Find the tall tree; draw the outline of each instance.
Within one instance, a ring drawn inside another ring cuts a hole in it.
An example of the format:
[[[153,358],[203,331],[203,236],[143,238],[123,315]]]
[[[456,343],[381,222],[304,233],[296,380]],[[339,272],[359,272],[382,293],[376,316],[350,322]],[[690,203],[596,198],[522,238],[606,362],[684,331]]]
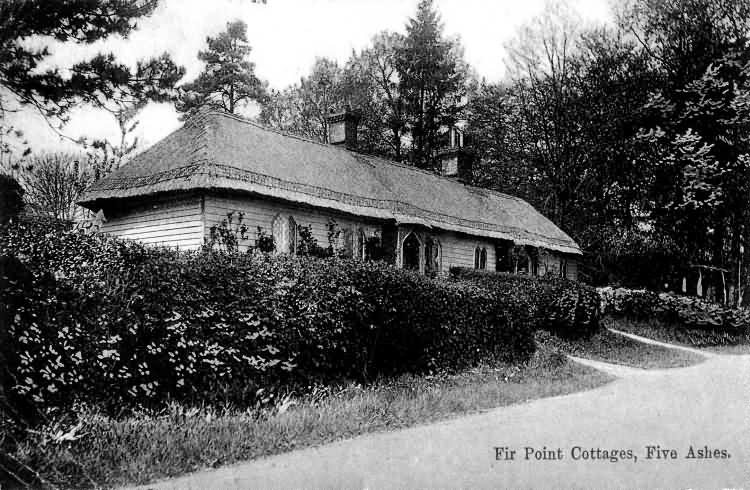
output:
[[[581,124],[574,111],[577,107],[576,78],[574,60],[575,41],[578,35],[576,24],[568,12],[552,6],[542,15],[523,28],[516,43],[510,46],[511,60],[510,66],[513,80],[509,93],[518,118],[513,122],[516,143],[525,155],[525,162],[534,169],[526,174],[534,179],[536,194],[532,200],[556,223],[568,230],[572,204],[590,176],[581,169],[581,152],[585,149],[581,142]]]
[[[449,40],[444,35],[440,17],[431,0],[421,0],[418,6],[416,16],[409,20],[402,46],[397,51],[395,62],[398,72],[400,93],[403,101],[406,124],[411,140],[411,159],[414,164],[423,168],[434,168],[436,164],[433,153],[440,147],[440,129],[457,123],[462,106],[462,100],[466,92],[465,82],[467,68],[463,60],[461,47],[457,40]]]
[[[202,105],[235,114],[253,101],[261,102],[265,95],[265,84],[255,75],[255,65],[247,59],[251,51],[247,36],[247,25],[242,21],[238,20],[227,24],[227,30],[214,37],[207,37],[207,49],[199,52],[198,57],[206,66],[196,80],[183,85],[175,102],[176,107],[184,119],[193,115]]]
[[[309,75],[301,78],[300,82],[280,92],[273,92],[263,105],[260,117],[261,121],[274,127],[325,143],[328,139],[328,126],[327,119],[331,112],[341,110],[348,107],[361,107],[361,98],[355,87],[355,82],[347,81],[344,71],[336,61],[319,56],[315,61]]]
[[[336,62],[327,58],[316,58],[310,76],[301,78],[298,92],[299,96],[298,103],[298,108],[302,124],[302,130],[309,136],[323,142],[328,142],[328,127],[327,118],[331,112],[340,109],[344,103],[343,78],[343,70]]]
[[[291,132],[302,135],[304,133],[296,127],[299,123],[298,98],[298,91],[296,86],[292,86],[282,90],[271,89],[268,95],[264,100],[258,118],[262,123],[279,130]]]
[[[502,192],[529,197],[535,193],[530,187],[535,182],[532,167],[528,162],[526,149],[516,130],[521,116],[519,107],[509,86],[504,83],[489,83],[483,81],[472,85],[469,92],[466,116],[468,124],[467,131],[477,151],[477,162],[474,168],[474,184],[483,187],[492,188]]]
[[[71,108],[83,102],[98,107],[111,108],[108,104],[113,101],[126,102],[140,99],[167,100],[176,82],[182,77],[184,70],[174,64],[168,55],[138,62],[134,70],[118,62],[113,54],[100,54],[89,60],[74,64],[69,71],[69,76],[56,69],[38,70],[39,65],[50,53],[48,45],[52,41],[87,44],[104,39],[111,35],[126,36],[137,27],[137,21],[153,12],[158,2],[139,0],[119,0],[48,2],[41,0],[11,0],[0,3],[0,125],[8,126],[4,116],[7,110],[17,110],[19,104],[35,107],[56,130],[64,123]],[[34,43],[26,42],[32,38],[37,39]]]
[[[666,91],[680,90],[688,83],[702,76],[708,66],[721,57],[730,49],[746,44],[750,27],[750,3],[744,0],[627,0],[617,10],[617,19],[622,29],[634,36],[648,53],[654,63],[665,76],[662,83]]]
[[[741,251],[750,238],[747,222],[750,212],[746,197],[750,187],[748,133],[748,76],[750,69],[750,4],[743,0],[710,1],[706,0],[638,0],[630,3],[620,16],[621,23],[643,44],[660,76],[660,88],[653,93],[646,107],[650,113],[650,121],[643,126],[642,140],[656,151],[653,184],[650,188],[651,213],[655,226],[663,230],[684,247],[686,262],[716,270],[733,270],[741,261]],[[737,274],[732,274],[720,281],[726,283]]]
[[[403,140],[406,129],[406,116],[404,112],[404,102],[400,91],[399,76],[396,63],[398,51],[403,47],[404,37],[397,33],[385,31],[373,36],[371,46],[358,53],[353,53],[345,68],[345,77],[348,93],[358,94],[358,107],[362,113],[359,141],[364,151],[400,161],[402,157]]]
[[[481,84],[472,89],[468,111],[468,130],[481,158],[476,177],[478,183],[526,198],[575,238],[598,265],[617,242],[615,238],[639,225],[644,213],[644,201],[649,180],[648,147],[636,137],[647,116],[643,108],[650,90],[657,86],[646,56],[632,43],[616,32],[604,28],[579,32],[569,13],[554,7],[521,31],[519,39],[511,48],[511,81],[501,84]]]

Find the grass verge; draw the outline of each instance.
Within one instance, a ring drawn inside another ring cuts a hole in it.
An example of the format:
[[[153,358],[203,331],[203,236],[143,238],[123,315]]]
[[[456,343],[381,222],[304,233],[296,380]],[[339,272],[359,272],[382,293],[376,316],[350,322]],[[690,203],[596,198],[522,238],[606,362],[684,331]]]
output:
[[[485,366],[454,375],[406,376],[368,386],[356,385],[315,390],[312,394],[299,398],[288,397],[276,403],[274,408],[241,412],[236,410],[186,409],[175,405],[159,414],[143,414],[119,420],[89,413],[80,415],[82,437],[74,441],[51,443],[40,434],[34,435],[17,448],[16,456],[42,470],[48,480],[77,488],[146,483],[153,480],[243,460],[253,459],[373,432],[397,429],[506,405],[594,388],[609,382],[612,378],[605,374],[569,361],[562,355],[539,350],[527,365]]]
[[[550,351],[605,362],[646,369],[656,369],[684,367],[702,362],[705,358],[697,354],[643,343],[609,331],[605,328],[620,329],[620,322],[606,319],[604,323],[604,329],[589,339],[574,340],[564,340],[543,331],[536,332],[536,341],[539,346]]]
[[[611,328],[638,335],[652,339],[684,346],[704,349],[708,351],[717,353],[743,355],[750,354],[750,335],[734,335],[724,332],[717,332],[709,330],[691,328],[675,323],[667,323],[656,320],[648,320],[640,321],[625,319],[607,319],[608,322],[612,322]]]

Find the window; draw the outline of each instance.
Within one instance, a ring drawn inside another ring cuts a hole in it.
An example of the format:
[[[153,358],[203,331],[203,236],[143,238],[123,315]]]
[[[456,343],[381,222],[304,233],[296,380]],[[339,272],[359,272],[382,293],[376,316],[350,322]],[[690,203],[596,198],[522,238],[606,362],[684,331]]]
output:
[[[353,258],[355,257],[354,250],[357,248],[354,242],[355,236],[351,227],[347,227],[343,229],[343,252],[344,256]]]
[[[291,216],[289,216],[288,221],[288,252],[291,254],[297,254],[297,225],[295,219]]]
[[[482,247],[476,247],[475,249],[474,264],[474,268],[484,270],[487,266],[487,253],[486,248]]]
[[[526,247],[517,247],[516,266],[516,274],[526,275],[531,274],[531,261]]]
[[[502,272],[514,272],[514,261],[512,256],[513,242],[508,240],[499,240],[495,246],[495,255],[496,259],[495,264],[495,270]]]
[[[361,229],[359,229],[356,236],[356,244],[355,249],[357,258],[363,261],[368,260],[367,253],[367,238],[364,231]]]
[[[527,270],[529,275],[535,276],[539,276],[539,249],[535,247],[529,246],[528,245],[523,248],[527,257]]]
[[[402,246],[402,265],[404,269],[413,270],[420,270],[420,252],[421,244],[416,235],[412,231],[405,239]]]
[[[440,272],[441,268],[441,248],[439,242],[435,239],[431,237],[428,237],[425,244],[425,272],[429,274],[434,274]]]
[[[277,215],[272,224],[272,234],[276,253],[291,253],[293,254],[297,252],[297,226],[296,222],[292,216],[287,216]]]
[[[288,220],[283,218],[281,215],[277,215],[272,224],[272,235],[275,246],[275,253],[282,253],[288,249]]]

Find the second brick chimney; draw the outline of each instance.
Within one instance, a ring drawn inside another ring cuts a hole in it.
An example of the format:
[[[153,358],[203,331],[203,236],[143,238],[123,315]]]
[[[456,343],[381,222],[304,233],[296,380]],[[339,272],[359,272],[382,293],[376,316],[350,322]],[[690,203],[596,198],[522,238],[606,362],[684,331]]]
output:
[[[334,145],[343,145],[348,149],[357,150],[357,133],[360,116],[358,113],[348,108],[346,110],[338,112],[333,112],[327,117],[328,131],[328,143]]]
[[[445,177],[454,178],[464,183],[471,184],[473,179],[474,152],[468,147],[464,146],[464,136],[462,132],[455,128],[451,128],[446,135],[446,146],[437,152],[441,165],[441,175]]]

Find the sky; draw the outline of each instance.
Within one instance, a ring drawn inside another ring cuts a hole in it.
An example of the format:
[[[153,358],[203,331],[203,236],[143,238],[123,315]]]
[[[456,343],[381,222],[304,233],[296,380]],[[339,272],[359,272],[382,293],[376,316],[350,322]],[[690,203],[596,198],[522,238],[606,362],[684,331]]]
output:
[[[372,36],[385,29],[404,33],[407,19],[415,13],[418,0],[266,0],[266,4],[245,0],[161,0],[153,15],[139,22],[139,27],[126,39],[112,38],[85,46],[57,43],[50,44],[51,55],[39,67],[65,69],[100,52],[114,52],[120,61],[132,66],[139,60],[168,52],[176,63],[186,68],[185,82],[194,79],[203,68],[196,54],[206,46],[206,37],[215,35],[226,28],[227,22],[240,19],[248,23],[248,37],[252,50],[249,60],[255,63],[257,76],[268,81],[270,88],[282,89],[296,82],[309,71],[316,57],[329,57],[343,64],[353,51],[367,47]],[[500,80],[504,74],[505,45],[516,36],[519,28],[543,11],[546,0],[434,0],[443,20],[446,36],[460,36],[467,60],[480,76],[490,81]],[[112,115],[103,110],[81,107],[71,113],[70,121],[60,132],[73,139],[81,137],[119,140],[119,131]],[[171,104],[150,104],[141,113],[137,130],[140,150],[149,146],[179,127],[178,116]],[[37,113],[30,109],[11,116],[10,122],[22,131],[34,151],[77,148],[71,143],[59,137]],[[584,22],[597,24],[612,20],[608,0],[569,0],[570,6]]]

